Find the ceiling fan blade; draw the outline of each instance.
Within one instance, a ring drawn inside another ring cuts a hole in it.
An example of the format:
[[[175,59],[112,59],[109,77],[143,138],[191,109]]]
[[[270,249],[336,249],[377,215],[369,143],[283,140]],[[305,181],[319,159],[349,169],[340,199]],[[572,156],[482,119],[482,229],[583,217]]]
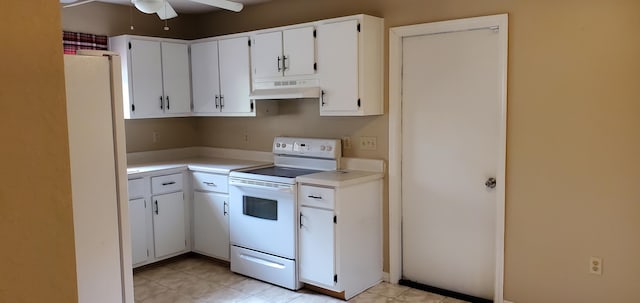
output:
[[[191,1],[220,8],[232,11],[237,12],[241,11],[243,9],[243,5],[244,4],[226,0],[191,0]]]
[[[156,12],[160,19],[164,20],[173,18],[178,16],[176,12],[170,4],[166,1],[164,1],[164,4],[162,8]]]
[[[66,4],[62,6],[64,8],[68,8],[77,6],[85,4],[96,1],[97,0],[92,0],[74,1],[76,2],[65,0],[61,0],[61,3],[64,3]],[[65,3],[70,3],[68,4]]]

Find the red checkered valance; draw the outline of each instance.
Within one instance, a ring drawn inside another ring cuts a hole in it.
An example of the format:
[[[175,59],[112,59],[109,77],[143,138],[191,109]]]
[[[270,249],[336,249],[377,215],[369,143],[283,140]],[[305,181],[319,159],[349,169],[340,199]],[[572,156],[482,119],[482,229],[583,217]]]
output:
[[[108,37],[106,36],[83,33],[79,33],[73,32],[63,31],[63,46],[65,54],[76,54],[76,50],[80,49],[99,50],[108,50]]]

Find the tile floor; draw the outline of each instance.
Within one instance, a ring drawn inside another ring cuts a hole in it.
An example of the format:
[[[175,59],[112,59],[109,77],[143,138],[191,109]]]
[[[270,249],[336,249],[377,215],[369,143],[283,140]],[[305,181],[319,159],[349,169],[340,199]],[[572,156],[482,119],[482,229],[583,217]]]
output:
[[[191,255],[169,262],[138,270],[134,274],[134,281],[135,303],[215,303],[219,302],[240,303],[328,303],[344,301],[303,289],[296,291],[292,291],[240,275],[231,272],[226,264],[219,263],[199,256]],[[383,282],[348,301],[350,302],[369,303],[415,302],[440,303],[464,303],[462,301],[398,285]]]

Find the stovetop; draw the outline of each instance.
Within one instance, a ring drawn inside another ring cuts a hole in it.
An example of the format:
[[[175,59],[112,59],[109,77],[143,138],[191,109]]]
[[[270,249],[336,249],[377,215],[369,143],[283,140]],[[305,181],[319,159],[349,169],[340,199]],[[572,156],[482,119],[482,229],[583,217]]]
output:
[[[242,171],[245,173],[267,176],[271,176],[287,178],[294,178],[298,176],[310,174],[320,172],[320,170],[303,169],[299,168],[294,168],[275,166],[261,168],[249,170]]]

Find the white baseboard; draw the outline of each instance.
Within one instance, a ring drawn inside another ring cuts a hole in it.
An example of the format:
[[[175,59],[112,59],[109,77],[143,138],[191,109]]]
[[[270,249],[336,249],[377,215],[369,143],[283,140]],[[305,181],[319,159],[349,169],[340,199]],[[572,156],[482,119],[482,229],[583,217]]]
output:
[[[514,303],[516,302],[506,301],[508,300],[503,300],[504,303]]]

